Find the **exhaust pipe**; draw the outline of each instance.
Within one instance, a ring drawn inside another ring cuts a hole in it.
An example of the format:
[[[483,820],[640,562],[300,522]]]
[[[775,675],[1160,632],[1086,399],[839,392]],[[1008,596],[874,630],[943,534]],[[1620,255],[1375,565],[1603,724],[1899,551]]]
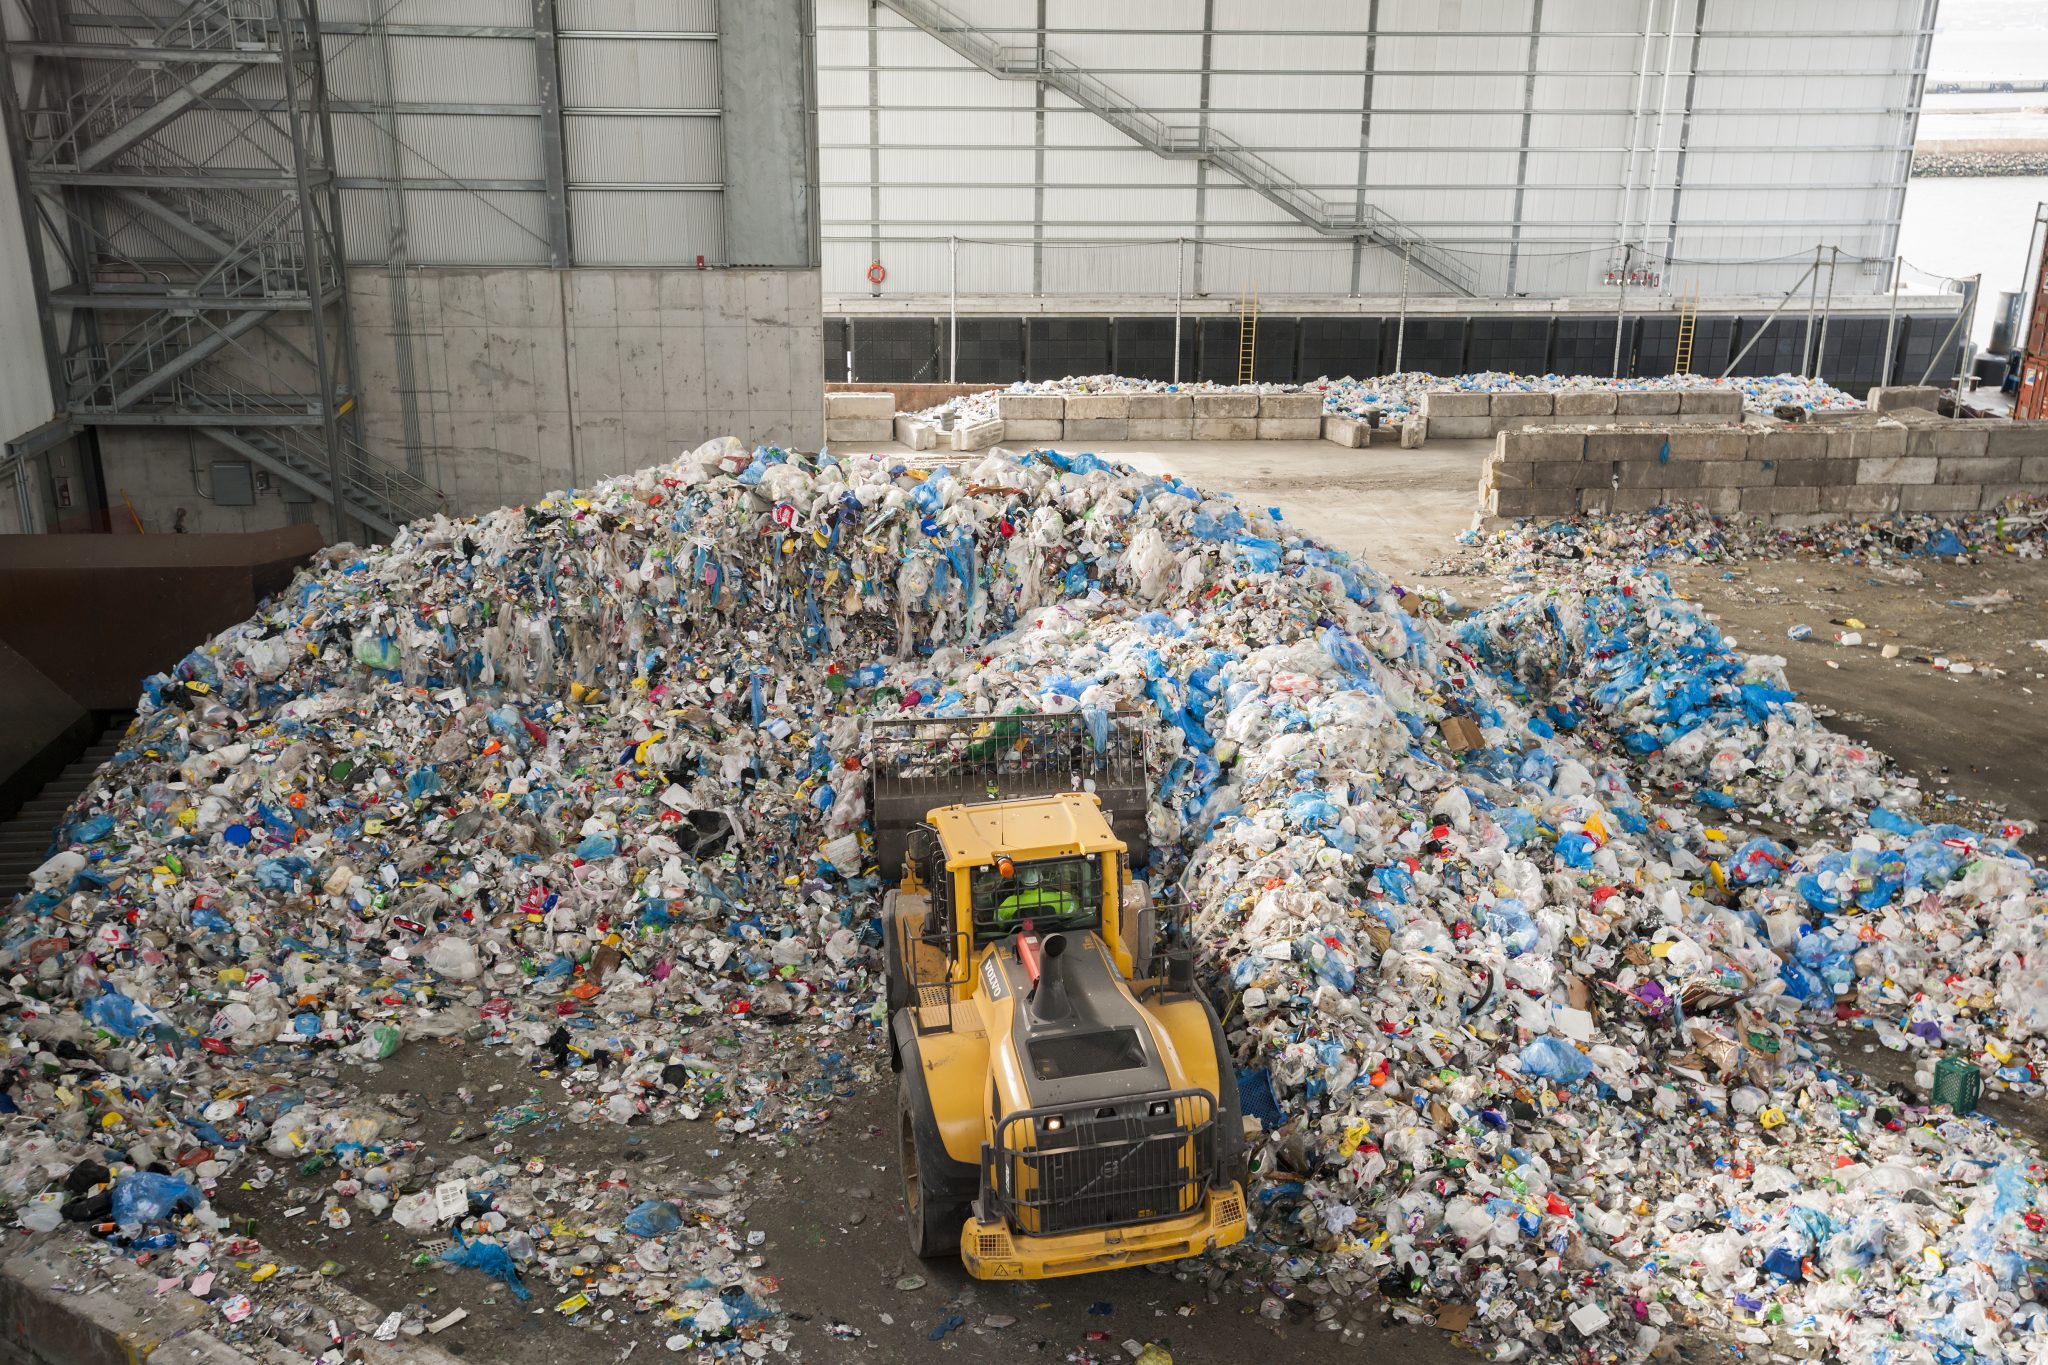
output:
[[[1040,943],[1040,973],[1029,1000],[1032,1016],[1040,1022],[1054,1022],[1072,1018],[1074,1014],[1065,979],[1063,958],[1067,947],[1067,937],[1056,933],[1046,936]]]

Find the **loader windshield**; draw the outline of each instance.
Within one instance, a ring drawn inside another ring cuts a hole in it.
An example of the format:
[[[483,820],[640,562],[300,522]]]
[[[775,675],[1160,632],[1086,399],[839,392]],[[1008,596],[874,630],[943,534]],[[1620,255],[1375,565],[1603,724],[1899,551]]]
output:
[[[1042,930],[1097,928],[1101,922],[1102,874],[1100,857],[1080,856],[1012,863],[1006,860],[970,870],[973,923],[978,941],[1010,934],[1028,920]]]

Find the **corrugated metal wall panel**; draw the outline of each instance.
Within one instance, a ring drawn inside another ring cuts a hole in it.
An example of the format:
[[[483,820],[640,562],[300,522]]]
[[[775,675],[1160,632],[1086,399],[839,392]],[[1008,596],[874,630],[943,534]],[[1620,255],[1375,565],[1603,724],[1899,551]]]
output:
[[[498,26],[530,24],[532,20],[531,0],[318,0],[317,11],[321,19],[329,22],[366,23],[378,17],[391,24],[493,25]]]
[[[404,191],[403,197],[409,242],[409,260],[414,264],[539,265],[546,264],[545,196],[537,192],[479,192],[437,189]]]
[[[390,95],[395,101],[429,103],[458,100],[467,103],[533,104],[536,97],[535,49],[532,43],[496,38],[457,38],[393,35],[388,40],[391,68]],[[353,57],[366,63],[375,60],[375,40],[365,38],[350,46],[342,60]],[[374,98],[367,86],[363,94],[352,98]]]
[[[720,121],[712,118],[646,118],[571,114],[563,119],[565,157],[572,183],[629,182],[715,184],[723,179]]]
[[[593,107],[663,109],[715,109],[720,107],[719,59],[716,43],[577,38],[561,40],[560,49],[562,91],[565,105]]]
[[[557,0],[556,19],[558,30],[623,30],[669,32],[711,32],[717,29],[717,0]]]
[[[570,193],[570,211],[578,263],[587,266],[622,265],[690,265],[699,253],[714,262],[725,259],[721,226],[721,196],[714,192],[583,190]],[[744,243],[734,243],[733,261],[744,262]]]

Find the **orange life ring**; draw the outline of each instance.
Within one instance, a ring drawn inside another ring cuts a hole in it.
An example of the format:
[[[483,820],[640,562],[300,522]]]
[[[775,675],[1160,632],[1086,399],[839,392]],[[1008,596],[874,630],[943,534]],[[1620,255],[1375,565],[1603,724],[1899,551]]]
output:
[[[881,262],[877,261],[870,265],[866,273],[867,279],[873,284],[880,285],[886,278],[887,273]]]

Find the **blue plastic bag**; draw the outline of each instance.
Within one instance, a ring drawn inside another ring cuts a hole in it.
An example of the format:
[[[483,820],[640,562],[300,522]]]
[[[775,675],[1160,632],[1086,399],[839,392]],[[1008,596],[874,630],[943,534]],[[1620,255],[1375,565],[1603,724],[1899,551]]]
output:
[[[1588,1057],[1562,1039],[1546,1035],[1535,1038],[1523,1048],[1518,1059],[1522,1071],[1567,1086],[1576,1084],[1592,1074],[1592,1065]]]
[[[621,1226],[627,1233],[642,1237],[656,1237],[678,1230],[683,1224],[681,1212],[674,1203],[660,1200],[647,1200],[634,1207],[622,1221]]]
[[[201,1202],[200,1192],[186,1180],[151,1172],[137,1172],[123,1177],[116,1183],[111,1196],[113,1221],[123,1228],[139,1227],[165,1219],[176,1212],[196,1209]]]
[[[480,1241],[464,1242],[458,1229],[455,1234],[457,1245],[443,1252],[440,1260],[460,1266],[476,1269],[501,1280],[518,1300],[526,1301],[531,1293],[522,1284],[516,1264],[505,1248],[495,1243]]]

